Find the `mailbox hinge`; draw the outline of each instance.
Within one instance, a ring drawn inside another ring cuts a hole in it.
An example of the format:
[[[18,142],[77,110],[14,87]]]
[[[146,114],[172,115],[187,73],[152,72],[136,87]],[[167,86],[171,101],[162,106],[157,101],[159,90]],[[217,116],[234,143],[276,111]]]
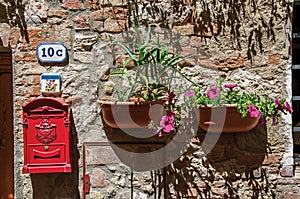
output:
[[[85,192],[87,195],[90,191],[90,179],[89,174],[85,174],[84,179],[84,186],[83,184]]]
[[[22,123],[23,127],[28,128],[28,121],[26,117],[25,119],[23,119]]]

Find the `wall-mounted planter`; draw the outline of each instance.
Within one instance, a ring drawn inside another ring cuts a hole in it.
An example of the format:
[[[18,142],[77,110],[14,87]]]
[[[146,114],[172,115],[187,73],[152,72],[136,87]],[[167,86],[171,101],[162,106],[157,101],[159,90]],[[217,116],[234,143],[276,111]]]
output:
[[[163,115],[164,109],[164,101],[155,101],[150,103],[137,100],[133,100],[129,102],[115,102],[108,99],[101,99],[97,101],[101,106],[102,113],[103,119],[107,125],[113,128],[143,128],[148,127],[150,121],[159,122]]]
[[[169,134],[165,134],[161,137],[158,136],[153,129],[149,128],[149,121],[159,122],[164,113],[164,108],[165,102],[161,101],[150,103],[135,100],[130,102],[114,102],[107,99],[102,99],[97,102],[101,104],[101,113],[103,128],[112,148],[122,163],[130,167],[136,171],[146,171],[156,169],[157,165],[163,165],[161,167],[168,165],[166,155],[167,151],[164,147],[170,143],[176,134],[175,132],[170,132]]]
[[[221,108],[217,107],[205,106],[199,107],[197,113],[199,121],[199,127],[205,131],[216,132],[230,133],[235,132],[243,132],[248,131],[256,127],[258,123],[259,119],[260,118],[250,117],[251,116],[242,117],[242,114],[237,111],[237,106],[232,104],[229,105],[225,105]]]

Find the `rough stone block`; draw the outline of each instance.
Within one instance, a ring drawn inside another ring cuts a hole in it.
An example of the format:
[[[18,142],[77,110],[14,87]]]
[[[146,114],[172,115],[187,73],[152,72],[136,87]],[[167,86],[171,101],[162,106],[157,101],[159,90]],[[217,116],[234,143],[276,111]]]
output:
[[[90,181],[92,185],[92,186],[97,187],[105,187],[108,183],[107,178],[106,180],[107,176],[106,174],[102,169],[98,168],[94,168],[92,171],[92,173],[90,177]]]
[[[296,180],[290,177],[281,177],[283,178],[278,178],[277,180],[277,184],[280,185],[291,185],[296,183]]]
[[[125,20],[111,20],[109,19],[104,22],[104,30],[107,32],[115,33],[119,33],[127,30],[128,26],[128,22]]]
[[[225,186],[226,182],[224,181],[216,181],[212,183],[212,186],[215,187],[220,188],[224,186]]]
[[[90,10],[97,10],[101,9],[100,0],[85,0],[85,1],[89,7]]]
[[[37,60],[35,51],[31,51],[29,52],[21,52],[15,55],[15,60],[16,62],[21,61],[36,62]]]
[[[55,29],[53,28],[45,29],[47,28],[39,28],[35,27],[33,28],[28,28],[27,30],[28,34],[29,42],[28,44],[26,40],[25,41],[25,37],[23,37],[23,40],[21,45],[20,46],[19,50],[22,51],[27,51],[32,50],[35,54],[36,47],[40,42],[53,41],[57,41],[57,33]]]
[[[102,21],[94,21],[93,24],[93,29],[98,32],[104,32],[104,22]]]
[[[192,36],[189,38],[191,38],[190,42],[190,46],[193,47],[197,47],[197,48],[201,46],[204,46],[205,45],[205,41],[202,37],[198,36]]]
[[[207,37],[209,38],[213,36],[214,35],[218,34],[218,29],[217,27],[213,27],[213,30],[212,31],[210,30],[205,31],[207,30],[199,30],[195,31],[195,34],[200,36],[203,37]]]
[[[81,1],[79,0],[65,0],[63,4],[62,3],[62,7],[70,10],[75,10],[82,9],[83,7],[83,5]]]
[[[107,9],[101,9],[103,10],[98,10],[90,13],[90,18],[94,20],[98,20],[103,21],[109,18],[110,14],[110,12],[104,11]]]
[[[216,64],[218,68],[228,68],[233,69],[240,68],[245,66],[245,62],[247,61],[247,58],[238,58],[237,60],[231,59],[222,60],[216,61]]]
[[[110,18],[112,19],[119,20],[126,20],[128,17],[128,9],[122,8],[113,8],[115,9],[111,10],[111,14]]]
[[[284,197],[282,198],[287,199],[299,199],[300,197],[300,193],[284,193]]]
[[[40,86],[33,86],[30,92],[30,96],[37,96],[41,95],[41,91],[39,90],[41,90]]]
[[[272,55],[268,56],[268,63],[271,64],[278,65],[280,61],[281,57],[281,55]]]
[[[39,85],[40,83],[40,75],[32,75],[28,77],[28,83],[34,85]]]
[[[102,2],[101,0],[101,5],[104,6],[125,6],[127,5],[127,1],[125,0],[103,0]]]
[[[222,188],[212,188],[211,191],[213,194],[221,196],[224,196],[225,194],[228,195],[228,191],[226,189]]]
[[[194,25],[188,24],[187,25],[181,26],[174,26],[174,31],[181,34],[186,35],[193,35],[194,33]]]
[[[89,27],[89,22],[86,16],[77,16],[75,19],[75,30],[87,30],[91,27]]]
[[[74,60],[81,61],[79,62],[86,63],[92,63],[93,61],[93,54],[89,52],[75,52],[74,55]]]
[[[28,82],[25,80],[28,80],[24,77],[20,78],[19,78],[15,80],[15,84],[18,86],[21,86],[26,84]]]
[[[50,10],[48,11],[47,12],[47,16],[50,17],[56,17],[66,19],[68,16],[68,11],[66,10]]]
[[[104,8],[100,10],[95,11],[90,13],[90,17],[94,20],[98,20],[103,21],[109,18],[113,20],[126,20],[128,16],[128,9],[122,8],[116,7],[118,8],[111,9],[113,8]]]
[[[119,159],[114,152],[111,147],[105,146],[101,147],[87,149],[87,153],[86,164],[89,165],[97,165],[112,164],[121,163]]]
[[[74,51],[90,51],[92,49],[92,45],[96,43],[98,39],[98,38],[97,34],[86,34],[76,33],[75,35],[75,39],[73,44],[74,46]]]
[[[293,165],[284,165],[281,169],[280,173],[282,177],[292,177],[294,173],[294,169]]]
[[[265,157],[264,162],[263,160],[263,165],[279,164],[281,159],[282,159],[282,155],[280,154],[267,154]]]

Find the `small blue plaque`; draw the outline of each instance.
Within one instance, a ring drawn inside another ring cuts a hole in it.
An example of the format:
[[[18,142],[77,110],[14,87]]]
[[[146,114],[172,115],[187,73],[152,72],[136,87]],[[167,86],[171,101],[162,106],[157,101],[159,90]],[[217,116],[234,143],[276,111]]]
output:
[[[57,42],[42,42],[40,43],[39,43],[36,49],[36,53],[38,61],[41,63],[65,63],[68,57],[67,49],[63,43]]]

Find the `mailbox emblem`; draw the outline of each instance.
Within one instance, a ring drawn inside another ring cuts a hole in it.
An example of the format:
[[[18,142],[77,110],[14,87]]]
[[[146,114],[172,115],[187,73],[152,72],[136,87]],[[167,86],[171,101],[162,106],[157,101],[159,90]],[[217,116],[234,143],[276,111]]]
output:
[[[47,119],[43,119],[43,120],[40,124],[35,126],[36,130],[37,130],[36,137],[37,140],[44,144],[48,144],[52,142],[56,139],[56,125],[51,123],[52,122]]]

